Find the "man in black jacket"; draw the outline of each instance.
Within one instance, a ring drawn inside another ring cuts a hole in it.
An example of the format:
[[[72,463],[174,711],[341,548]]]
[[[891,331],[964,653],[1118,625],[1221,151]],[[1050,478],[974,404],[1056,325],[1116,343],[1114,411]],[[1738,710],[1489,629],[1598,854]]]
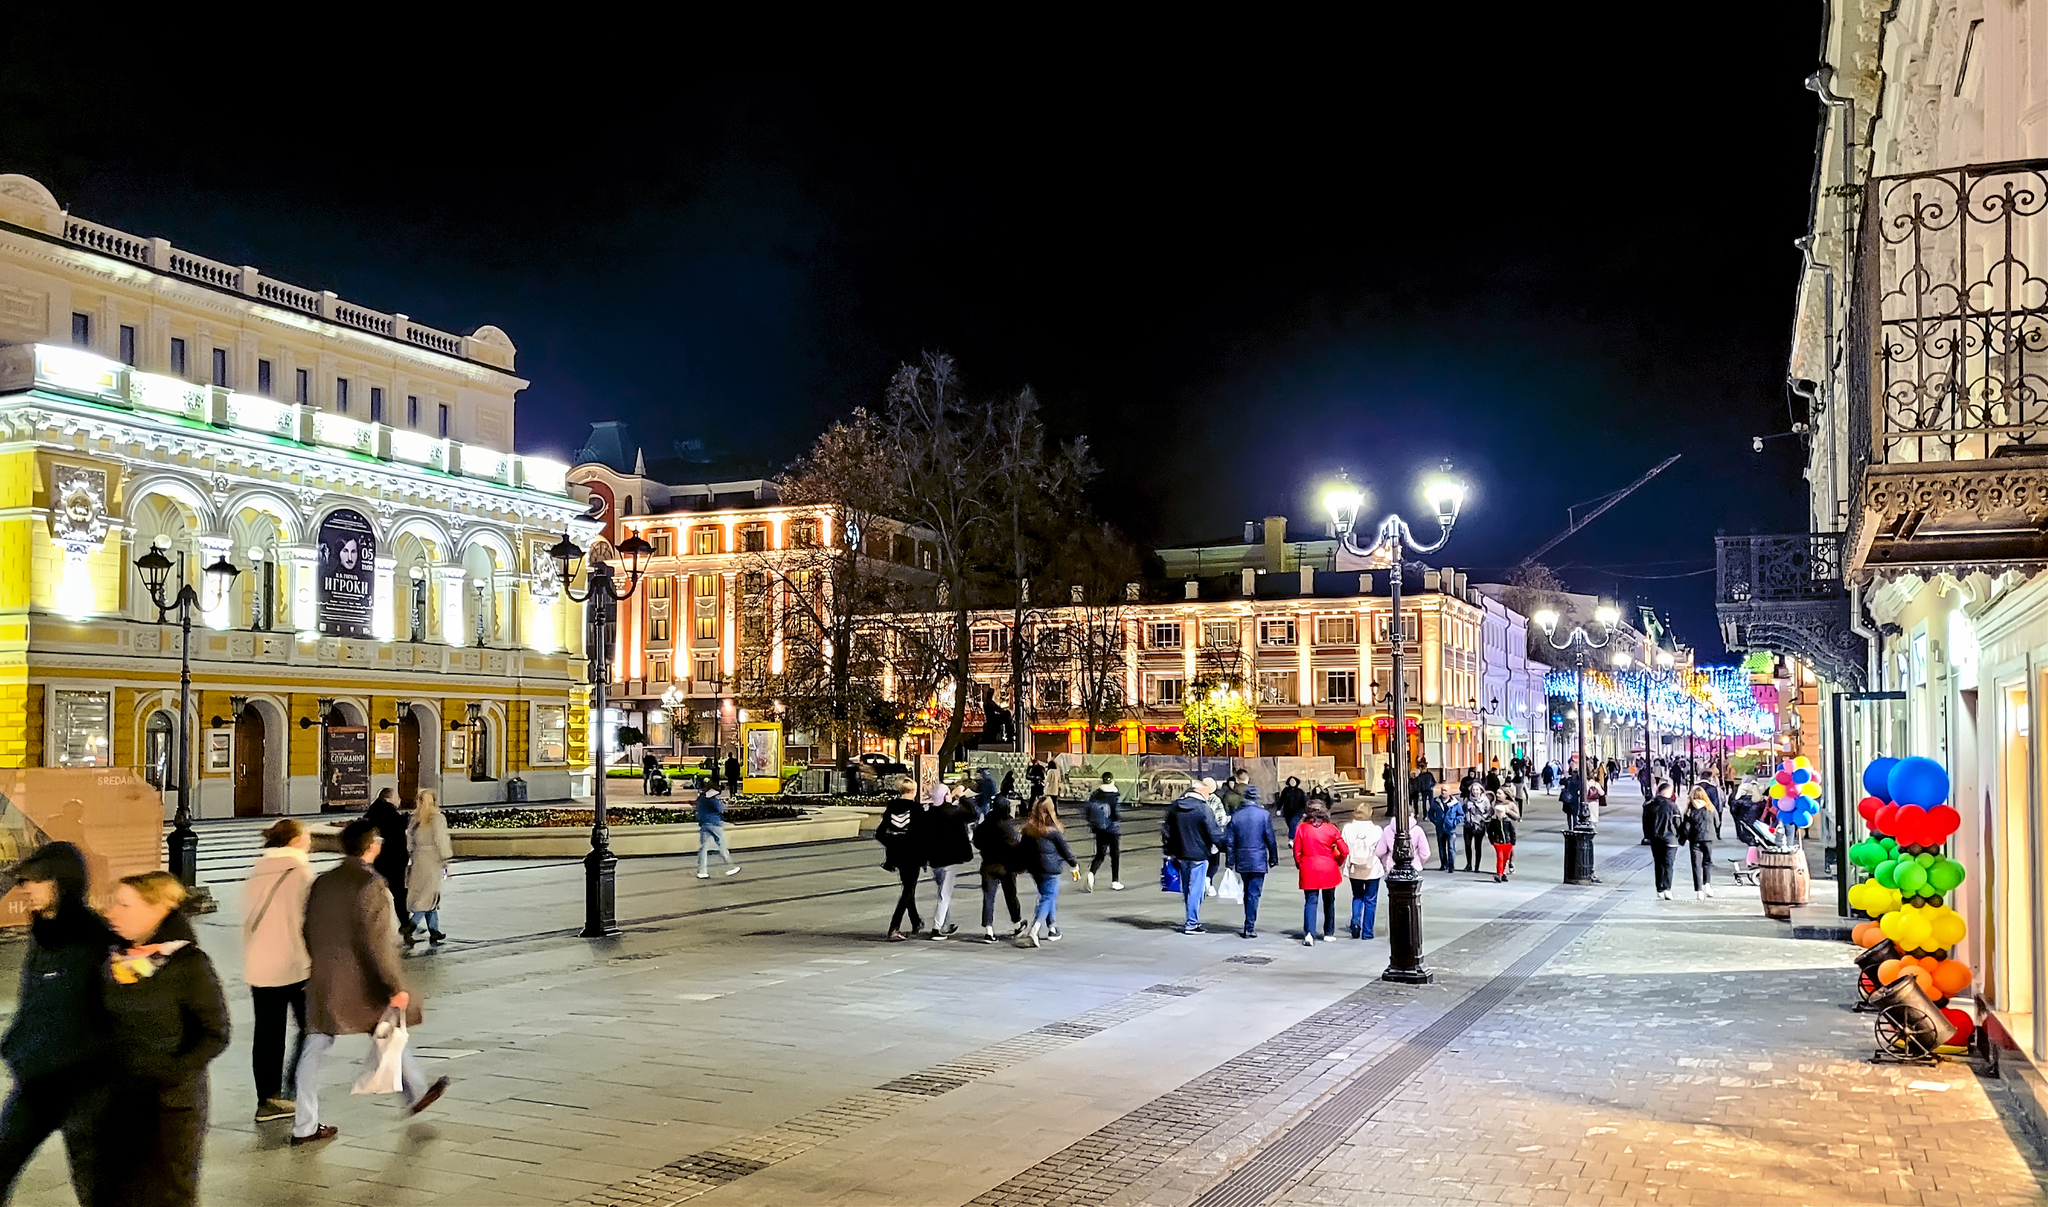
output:
[[[64,841],[46,844],[13,870],[34,912],[29,946],[22,966],[19,1005],[0,1045],[0,1053],[13,1075],[14,1087],[0,1113],[0,1201],[4,1201],[21,1169],[52,1131],[63,1130],[75,1193],[80,1203],[93,1204],[93,1129],[103,1111],[107,1085],[108,1025],[101,999],[101,971],[117,938],[87,903],[87,863],[77,847]]]
[[[1301,787],[1298,777],[1290,776],[1278,794],[1277,803],[1286,828],[1290,845],[1308,805],[1307,795]],[[1391,785],[1391,764],[1387,768],[1388,781]],[[1392,803],[1392,786],[1388,788],[1390,807]]]
[[[975,822],[975,814],[961,802],[950,798],[942,805],[924,807],[917,812],[912,823],[913,833],[918,836],[937,891],[937,906],[929,939],[942,940],[959,930],[949,919],[953,896],[962,868],[975,857],[970,832]]]
[[[1199,787],[1195,785],[1169,806],[1160,831],[1165,855],[1176,863],[1180,872],[1185,909],[1185,919],[1181,934],[1203,934],[1199,915],[1206,885],[1210,853],[1222,846],[1222,830]]]

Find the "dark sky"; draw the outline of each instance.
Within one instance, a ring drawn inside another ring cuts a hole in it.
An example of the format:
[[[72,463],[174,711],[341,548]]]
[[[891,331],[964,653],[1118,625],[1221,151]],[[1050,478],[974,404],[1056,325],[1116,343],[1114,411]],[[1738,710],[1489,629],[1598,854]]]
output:
[[[735,456],[785,463],[834,415],[877,400],[893,366],[929,347],[952,351],[976,392],[1035,386],[1061,434],[1088,434],[1104,467],[1096,505],[1143,543],[1221,535],[1276,509],[1320,525],[1315,489],[1339,464],[1412,516],[1418,476],[1448,455],[1473,481],[1473,500],[1443,560],[1475,568],[1509,565],[1564,525],[1566,506],[1615,489],[1674,451],[1679,465],[1549,557],[1571,584],[1673,608],[1681,636],[1718,655],[1709,575],[1664,578],[1711,566],[1713,532],[1802,528],[1796,443],[1751,455],[1748,437],[1787,427],[1783,374],[1818,110],[1800,82],[1815,65],[1819,5],[1689,7],[1675,20],[1641,4],[1517,6],[1484,21],[1444,7],[1401,30],[1206,31],[1206,46],[1143,42],[1066,52],[1019,44],[1004,62],[966,53],[846,55],[834,70],[722,75],[667,44],[524,47],[518,55],[365,52],[339,70],[279,60],[277,44],[217,48],[235,72],[79,71],[71,57],[19,53],[39,39],[70,41],[62,13],[32,17],[0,75],[0,170],[33,174],[78,214],[460,333],[494,322],[519,344],[521,450],[566,455],[596,418],[630,419],[651,453],[692,435]]]

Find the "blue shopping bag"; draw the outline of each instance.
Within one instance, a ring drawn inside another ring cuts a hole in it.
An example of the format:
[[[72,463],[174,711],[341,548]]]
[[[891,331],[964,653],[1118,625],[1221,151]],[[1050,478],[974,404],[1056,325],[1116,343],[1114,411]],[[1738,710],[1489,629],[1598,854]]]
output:
[[[1163,859],[1160,880],[1161,891],[1177,894],[1183,893],[1183,882],[1180,869],[1176,861],[1169,857]]]

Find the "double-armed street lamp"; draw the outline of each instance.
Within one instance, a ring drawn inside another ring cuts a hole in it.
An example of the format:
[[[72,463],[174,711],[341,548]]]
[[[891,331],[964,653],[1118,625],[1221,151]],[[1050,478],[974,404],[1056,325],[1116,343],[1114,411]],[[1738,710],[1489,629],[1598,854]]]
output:
[[[1583,792],[1590,772],[1585,743],[1586,717],[1584,697],[1584,673],[1588,651],[1603,648],[1611,641],[1620,618],[1619,610],[1606,604],[1596,609],[1595,618],[1602,635],[1597,641],[1581,626],[1576,626],[1562,642],[1554,636],[1560,619],[1556,610],[1544,608],[1533,617],[1554,650],[1573,650],[1577,701],[1575,725],[1577,750],[1576,761],[1582,787],[1580,801],[1568,818],[1565,830],[1566,850],[1564,883],[1577,885],[1599,883],[1594,871],[1594,837],[1596,833]]]
[[[198,838],[192,827],[189,786],[190,646],[193,610],[211,611],[226,602],[227,594],[240,570],[223,555],[203,572],[207,603],[183,577],[174,595],[167,592],[172,561],[154,545],[134,561],[157,611],[157,624],[166,624],[174,611],[181,631],[179,704],[177,734],[177,803],[169,845],[169,871],[188,887],[196,884]]]
[[[1323,495],[1339,539],[1351,554],[1368,558],[1383,552],[1390,563],[1391,725],[1395,823],[1394,866],[1387,875],[1391,921],[1390,962],[1381,979],[1410,984],[1428,983],[1433,977],[1424,967],[1421,948],[1420,875],[1413,858],[1411,805],[1408,795],[1408,763],[1404,681],[1404,631],[1401,609],[1403,547],[1422,555],[1434,552],[1445,546],[1464,501],[1465,486],[1447,472],[1431,478],[1424,493],[1435,512],[1440,531],[1434,543],[1418,543],[1406,522],[1397,514],[1390,514],[1380,522],[1370,542],[1360,543],[1355,523],[1366,498],[1339,473],[1339,479]]]
[[[595,741],[594,815],[590,851],[585,860],[586,916],[582,937],[612,937],[620,933],[616,921],[616,858],[609,846],[609,828],[606,808],[605,725],[606,691],[609,680],[611,652],[616,629],[617,605],[633,595],[643,575],[642,560],[653,554],[653,546],[637,535],[629,535],[616,549],[628,559],[628,580],[623,590],[616,588],[613,567],[606,561],[591,557],[584,594],[578,596],[571,586],[586,553],[565,535],[548,553],[558,564],[562,589],[573,602],[585,605],[585,641],[592,695]]]

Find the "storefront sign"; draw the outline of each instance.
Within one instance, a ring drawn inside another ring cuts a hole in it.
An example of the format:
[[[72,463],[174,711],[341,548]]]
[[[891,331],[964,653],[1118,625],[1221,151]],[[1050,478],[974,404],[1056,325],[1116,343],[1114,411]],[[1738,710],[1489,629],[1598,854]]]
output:
[[[370,780],[368,730],[363,727],[331,727],[327,729],[327,764],[323,784],[323,803],[329,806],[344,807],[366,806],[370,798]]]
[[[376,538],[367,520],[355,510],[341,509],[330,513],[320,526],[318,537],[318,581],[317,626],[321,633],[347,637],[371,637],[376,565]]]

